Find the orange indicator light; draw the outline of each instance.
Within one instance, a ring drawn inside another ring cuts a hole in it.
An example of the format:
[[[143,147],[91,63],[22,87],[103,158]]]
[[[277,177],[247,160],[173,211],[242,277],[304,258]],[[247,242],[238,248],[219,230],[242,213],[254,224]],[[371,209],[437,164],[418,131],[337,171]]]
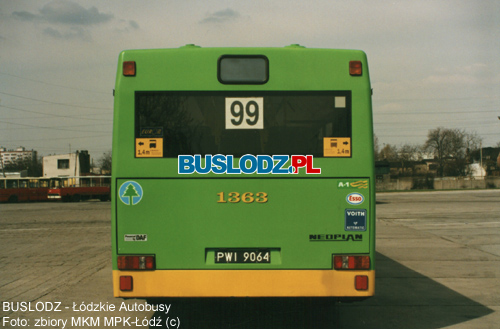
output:
[[[124,61],[123,64],[123,75],[126,76],[135,76],[136,74],[136,65],[135,61]]]
[[[350,61],[349,64],[349,72],[351,76],[361,76],[362,74],[362,65],[361,61]]]

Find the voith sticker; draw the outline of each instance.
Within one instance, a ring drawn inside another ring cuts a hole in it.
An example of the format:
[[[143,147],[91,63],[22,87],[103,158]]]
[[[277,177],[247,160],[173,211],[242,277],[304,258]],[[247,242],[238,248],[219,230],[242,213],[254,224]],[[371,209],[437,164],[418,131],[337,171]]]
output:
[[[346,209],[345,212],[345,231],[366,231],[367,214],[367,210],[365,209]]]
[[[346,200],[349,204],[354,205],[359,205],[363,203],[364,201],[364,197],[362,194],[358,193],[349,193],[351,194],[347,195]]]

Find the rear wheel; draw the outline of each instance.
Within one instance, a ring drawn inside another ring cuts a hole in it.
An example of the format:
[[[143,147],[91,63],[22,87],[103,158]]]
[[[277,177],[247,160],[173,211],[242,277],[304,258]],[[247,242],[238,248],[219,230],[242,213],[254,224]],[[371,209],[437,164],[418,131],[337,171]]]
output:
[[[74,202],[80,202],[81,198],[82,197],[78,194],[76,194],[72,196],[71,201]]]
[[[11,195],[8,200],[9,203],[17,203],[18,201],[18,196],[16,195]]]

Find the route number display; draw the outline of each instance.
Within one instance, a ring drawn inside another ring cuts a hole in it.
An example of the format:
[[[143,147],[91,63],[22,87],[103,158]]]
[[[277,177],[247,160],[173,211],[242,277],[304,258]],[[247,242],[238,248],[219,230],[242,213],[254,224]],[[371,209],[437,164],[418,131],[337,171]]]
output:
[[[263,97],[256,97],[254,98],[225,98],[225,115],[226,129],[264,129],[264,114]]]

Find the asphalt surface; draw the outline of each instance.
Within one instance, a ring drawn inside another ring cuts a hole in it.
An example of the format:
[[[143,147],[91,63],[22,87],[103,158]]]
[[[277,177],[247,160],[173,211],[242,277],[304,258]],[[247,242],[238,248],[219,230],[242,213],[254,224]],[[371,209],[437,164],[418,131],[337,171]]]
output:
[[[500,328],[500,190],[478,191],[377,193],[377,277],[375,297],[356,303],[335,303],[329,299],[174,299],[162,301],[164,311],[148,310],[144,301],[115,299],[112,295],[110,236],[110,202],[0,204],[0,327],[10,328],[31,327],[62,328],[148,328],[197,328],[466,328]]]

